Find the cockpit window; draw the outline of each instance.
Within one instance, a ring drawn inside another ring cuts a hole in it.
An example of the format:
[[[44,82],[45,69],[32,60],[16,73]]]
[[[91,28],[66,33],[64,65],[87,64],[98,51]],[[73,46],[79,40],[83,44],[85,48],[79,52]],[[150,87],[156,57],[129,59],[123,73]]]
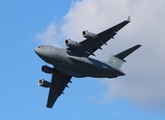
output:
[[[38,48],[43,48],[43,45],[39,45],[41,46],[38,46]]]

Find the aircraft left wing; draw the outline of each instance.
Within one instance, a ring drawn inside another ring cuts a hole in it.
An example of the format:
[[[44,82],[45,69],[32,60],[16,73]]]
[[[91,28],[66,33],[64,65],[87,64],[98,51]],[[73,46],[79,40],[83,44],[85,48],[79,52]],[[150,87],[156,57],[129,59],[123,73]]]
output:
[[[95,39],[89,38],[88,38],[85,40],[79,43],[81,47],[81,53],[85,56],[94,55],[94,52],[98,49],[102,49],[101,46],[105,44],[106,46],[106,42],[112,38],[116,35],[118,31],[130,22],[130,17],[129,15],[128,19],[108,29],[98,34],[97,34]]]
[[[55,102],[60,95],[64,93],[63,92],[65,88],[65,87],[69,87],[67,86],[68,82],[72,82],[70,81],[71,77],[72,76],[69,76],[57,71],[58,72],[53,73],[51,81],[52,87],[50,87],[48,98],[47,102],[47,106],[48,108],[52,108]]]

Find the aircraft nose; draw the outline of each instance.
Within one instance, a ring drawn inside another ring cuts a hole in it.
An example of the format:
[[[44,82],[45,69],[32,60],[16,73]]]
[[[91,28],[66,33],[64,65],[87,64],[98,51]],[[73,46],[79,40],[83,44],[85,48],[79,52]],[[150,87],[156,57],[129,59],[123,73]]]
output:
[[[45,52],[46,54],[46,50],[44,49],[45,47],[41,45],[37,47],[34,49],[34,50],[36,54],[40,57],[42,57],[46,56]]]
[[[34,49],[34,50],[37,55],[41,54],[41,46],[39,46]]]
[[[34,50],[36,54],[37,54],[39,50],[38,51],[38,47],[37,46]]]

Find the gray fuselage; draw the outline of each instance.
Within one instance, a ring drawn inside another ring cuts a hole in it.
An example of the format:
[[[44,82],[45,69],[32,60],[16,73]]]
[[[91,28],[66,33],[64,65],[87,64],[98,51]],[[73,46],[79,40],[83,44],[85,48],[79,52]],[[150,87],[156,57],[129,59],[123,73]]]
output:
[[[76,77],[88,77],[107,78],[113,78],[115,77],[124,75],[125,74],[114,66],[108,63],[99,61],[88,57],[84,57],[76,52],[77,51],[69,51],[66,49],[56,48],[58,47],[52,46],[42,46],[42,45],[35,48],[35,51],[40,58],[46,62],[53,65],[57,70],[65,74]]]

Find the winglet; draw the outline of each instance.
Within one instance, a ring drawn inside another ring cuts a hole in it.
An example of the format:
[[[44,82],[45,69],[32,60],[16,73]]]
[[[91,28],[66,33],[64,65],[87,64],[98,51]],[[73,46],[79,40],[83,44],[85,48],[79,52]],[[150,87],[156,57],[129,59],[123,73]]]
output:
[[[130,16],[128,16],[127,21],[130,22]]]

